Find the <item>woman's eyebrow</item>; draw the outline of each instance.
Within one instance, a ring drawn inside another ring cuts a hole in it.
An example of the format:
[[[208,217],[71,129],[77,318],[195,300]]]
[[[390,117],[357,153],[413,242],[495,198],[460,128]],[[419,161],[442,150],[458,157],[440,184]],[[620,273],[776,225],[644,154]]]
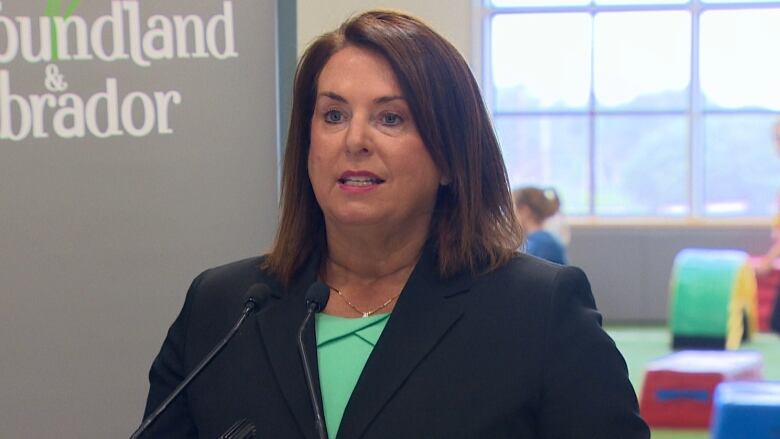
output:
[[[325,97],[344,103],[348,103],[348,100],[342,96],[334,92],[325,91],[318,94],[319,97]],[[387,95],[389,96],[384,96],[374,99],[374,103],[382,104],[396,100],[401,100],[405,101],[404,97],[400,95]]]
[[[396,100],[402,100],[406,101],[404,97],[399,95],[389,95],[391,96],[386,96],[380,97],[374,100],[375,103],[380,104],[381,104]]]
[[[348,101],[343,97],[333,92],[331,92],[325,91],[327,92],[322,92],[317,95],[320,97],[326,97],[343,103],[347,103]]]

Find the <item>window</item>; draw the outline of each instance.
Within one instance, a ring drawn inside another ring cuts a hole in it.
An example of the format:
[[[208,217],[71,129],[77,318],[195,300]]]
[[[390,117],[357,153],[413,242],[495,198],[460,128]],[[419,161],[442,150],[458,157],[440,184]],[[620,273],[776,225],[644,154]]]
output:
[[[484,91],[492,113],[513,187],[530,184],[557,188],[567,214],[606,217],[761,217],[775,212],[776,192],[780,187],[780,159],[775,151],[773,125],[780,117],[780,1],[668,0],[494,0],[484,8]]]

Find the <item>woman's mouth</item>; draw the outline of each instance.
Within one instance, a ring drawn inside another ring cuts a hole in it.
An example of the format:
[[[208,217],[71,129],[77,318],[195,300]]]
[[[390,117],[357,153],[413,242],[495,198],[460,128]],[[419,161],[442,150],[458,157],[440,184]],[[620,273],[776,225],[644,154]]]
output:
[[[382,183],[385,181],[376,177],[362,176],[351,176],[347,177],[342,177],[337,181],[342,184],[347,186],[358,187],[363,187],[373,185],[377,185]]]
[[[367,171],[347,171],[342,173],[338,181],[343,186],[354,188],[361,188],[375,186],[384,183],[384,180],[377,176],[377,175]]]

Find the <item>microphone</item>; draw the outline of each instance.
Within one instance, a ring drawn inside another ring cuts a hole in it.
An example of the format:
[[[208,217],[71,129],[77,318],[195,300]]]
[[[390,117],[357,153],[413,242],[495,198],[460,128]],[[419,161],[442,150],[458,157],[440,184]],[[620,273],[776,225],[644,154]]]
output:
[[[325,426],[323,413],[314,387],[311,368],[306,351],[304,347],[303,336],[304,329],[314,313],[322,311],[325,307],[328,301],[330,293],[330,288],[321,281],[317,281],[310,286],[307,291],[305,297],[307,309],[306,315],[298,331],[298,346],[301,357],[310,398],[315,415],[315,422],[319,439],[328,439]]]
[[[253,424],[245,418],[238,421],[234,424],[224,433],[218,439],[251,439],[256,437],[256,428],[254,424]]]
[[[233,337],[250,313],[258,311],[264,305],[271,293],[270,288],[264,284],[258,283],[251,286],[244,295],[244,309],[240,317],[228,333],[195,367],[179,384],[163,402],[159,405],[155,411],[148,416],[131,436],[130,439],[138,439],[149,427],[168,407],[171,403],[202,371],[225,346]]]

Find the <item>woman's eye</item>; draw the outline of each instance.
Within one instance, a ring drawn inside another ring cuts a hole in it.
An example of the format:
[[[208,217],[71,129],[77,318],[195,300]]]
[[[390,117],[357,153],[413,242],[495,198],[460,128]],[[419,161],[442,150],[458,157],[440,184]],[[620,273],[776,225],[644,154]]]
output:
[[[324,118],[326,123],[334,124],[342,122],[344,118],[344,116],[340,111],[336,110],[327,110],[329,111],[325,112]]]
[[[381,117],[381,122],[383,125],[392,126],[399,125],[403,120],[399,114],[393,113],[384,113]]]

